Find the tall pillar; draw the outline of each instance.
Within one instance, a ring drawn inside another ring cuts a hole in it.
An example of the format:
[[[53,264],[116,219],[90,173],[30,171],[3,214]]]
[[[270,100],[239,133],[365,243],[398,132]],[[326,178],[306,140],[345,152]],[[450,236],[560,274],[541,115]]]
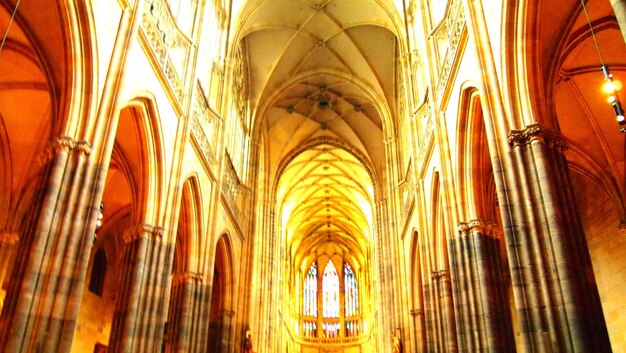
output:
[[[0,286],[1,288],[7,278],[7,273],[10,269],[15,256],[14,257],[15,251],[18,245],[19,239],[18,235],[15,232],[3,231],[0,234]],[[0,306],[2,306],[3,302],[0,302]]]
[[[208,319],[208,314],[202,311],[207,308],[203,303],[208,300],[205,295],[207,291],[203,283],[203,275],[196,273],[186,272],[174,275],[171,292],[168,318],[167,353],[204,353],[206,349],[206,332],[202,331],[205,325],[202,324]]]
[[[220,332],[219,336],[221,340],[220,349],[221,347],[221,352],[232,352],[233,334],[234,318],[236,313],[234,310],[226,309],[221,312],[222,320],[220,327]]]
[[[429,293],[428,301],[429,313],[426,317],[427,342],[428,350],[435,352],[458,352],[452,297],[452,292],[449,271],[445,269],[444,270],[434,271],[431,272],[431,279],[430,288],[424,290]]]
[[[12,280],[7,292],[0,320],[0,348],[2,352],[64,352],[69,350],[76,321],[79,299],[75,297],[82,290],[95,223],[91,224],[85,219],[89,201],[79,192],[83,184],[84,166],[91,147],[87,143],[64,136],[57,139],[46,154],[47,158],[37,181],[38,189],[34,196],[31,222],[23,227],[13,271]]]
[[[516,308],[520,324],[522,338],[528,351],[539,352],[607,352],[611,351],[584,233],[576,212],[568,175],[567,162],[563,154],[565,144],[559,136],[534,123],[521,130],[512,130],[507,138],[511,147],[512,168],[506,172],[518,182],[519,187],[508,191],[511,202],[503,206],[512,214],[514,224],[505,231],[505,235]]]
[[[140,224],[126,232],[125,237],[126,246],[121,277],[109,346],[112,353],[154,353],[161,352],[164,328],[167,312],[168,297],[170,284],[169,279],[173,257],[173,245],[164,241],[162,228],[145,224]]]
[[[611,4],[621,31],[626,43],[626,0],[610,0]]]
[[[510,352],[515,350],[510,316],[508,312],[508,300],[506,290],[506,284],[500,254],[499,240],[490,224],[477,219],[469,222],[460,222],[458,237],[449,240],[449,249],[454,292],[454,298],[460,351],[467,352]]]

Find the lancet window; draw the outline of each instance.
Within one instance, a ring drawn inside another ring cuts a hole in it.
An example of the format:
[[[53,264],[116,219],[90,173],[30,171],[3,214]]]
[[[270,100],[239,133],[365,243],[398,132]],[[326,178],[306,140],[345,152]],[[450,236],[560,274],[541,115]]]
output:
[[[360,324],[359,291],[356,274],[347,262],[338,267],[344,271],[339,272],[336,265],[331,259],[323,266],[323,271],[319,277],[317,262],[313,262],[305,276],[303,282],[302,333],[306,337],[336,338],[358,336]]]

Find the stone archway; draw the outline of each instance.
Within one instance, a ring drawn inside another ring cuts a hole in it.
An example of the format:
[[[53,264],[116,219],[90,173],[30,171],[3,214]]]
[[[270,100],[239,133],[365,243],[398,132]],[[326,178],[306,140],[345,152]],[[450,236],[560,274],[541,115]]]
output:
[[[215,251],[215,262],[213,270],[210,301],[207,352],[214,352],[218,353],[230,351],[233,322],[232,321],[234,314],[232,307],[233,292],[232,283],[233,276],[232,269],[232,255],[228,235],[224,234],[218,240]]]

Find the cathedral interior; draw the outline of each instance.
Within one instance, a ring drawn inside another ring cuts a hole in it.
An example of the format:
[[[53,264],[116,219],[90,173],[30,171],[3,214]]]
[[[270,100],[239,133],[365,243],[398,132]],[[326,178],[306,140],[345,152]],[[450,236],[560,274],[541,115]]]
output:
[[[175,353],[626,352],[626,123],[620,95],[621,80],[626,81],[626,0],[60,0],[38,1],[0,0],[0,293],[0,353],[162,353]]]

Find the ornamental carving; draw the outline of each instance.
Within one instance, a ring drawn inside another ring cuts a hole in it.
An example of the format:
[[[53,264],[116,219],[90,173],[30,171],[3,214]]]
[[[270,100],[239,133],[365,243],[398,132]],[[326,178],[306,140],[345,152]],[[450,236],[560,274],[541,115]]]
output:
[[[563,136],[556,132],[546,128],[538,123],[528,124],[526,128],[518,130],[512,130],[508,133],[507,138],[509,145],[516,147],[529,145],[533,143],[540,143],[550,148],[553,148],[560,152],[566,150],[568,146]]]
[[[444,20],[447,29],[445,39],[448,43],[445,56],[440,70],[439,79],[437,86],[437,92],[440,98],[442,97],[448,84],[454,64],[457,58],[458,51],[461,41],[462,35],[466,27],[466,22],[465,15],[460,0],[453,0],[449,2],[447,14]]]
[[[460,222],[457,228],[460,237],[466,236],[470,236],[473,234],[477,234],[484,235],[495,238],[499,237],[501,233],[498,225],[490,221],[484,221],[480,219],[473,219],[467,222]]]
[[[128,244],[134,241],[142,238],[155,239],[161,239],[163,235],[163,228],[159,226],[155,226],[143,223],[131,227],[125,232],[124,237],[124,243]]]
[[[185,36],[180,30],[171,14],[166,1],[162,0],[144,0],[145,7],[142,15],[141,26],[147,38],[148,43],[170,88],[173,92],[179,104],[183,103],[184,95],[184,88],[182,82],[183,76],[186,69],[187,57],[190,50],[191,44]]]
[[[197,143],[204,158],[210,165],[214,165],[216,161],[215,154],[215,147],[217,139],[217,135],[220,119],[209,107],[208,101],[206,100],[204,92],[198,84],[194,93],[194,102],[190,124],[191,133]]]
[[[178,285],[189,282],[202,283],[204,277],[202,273],[188,272],[178,272],[180,273],[175,273],[172,278],[173,284]]]

